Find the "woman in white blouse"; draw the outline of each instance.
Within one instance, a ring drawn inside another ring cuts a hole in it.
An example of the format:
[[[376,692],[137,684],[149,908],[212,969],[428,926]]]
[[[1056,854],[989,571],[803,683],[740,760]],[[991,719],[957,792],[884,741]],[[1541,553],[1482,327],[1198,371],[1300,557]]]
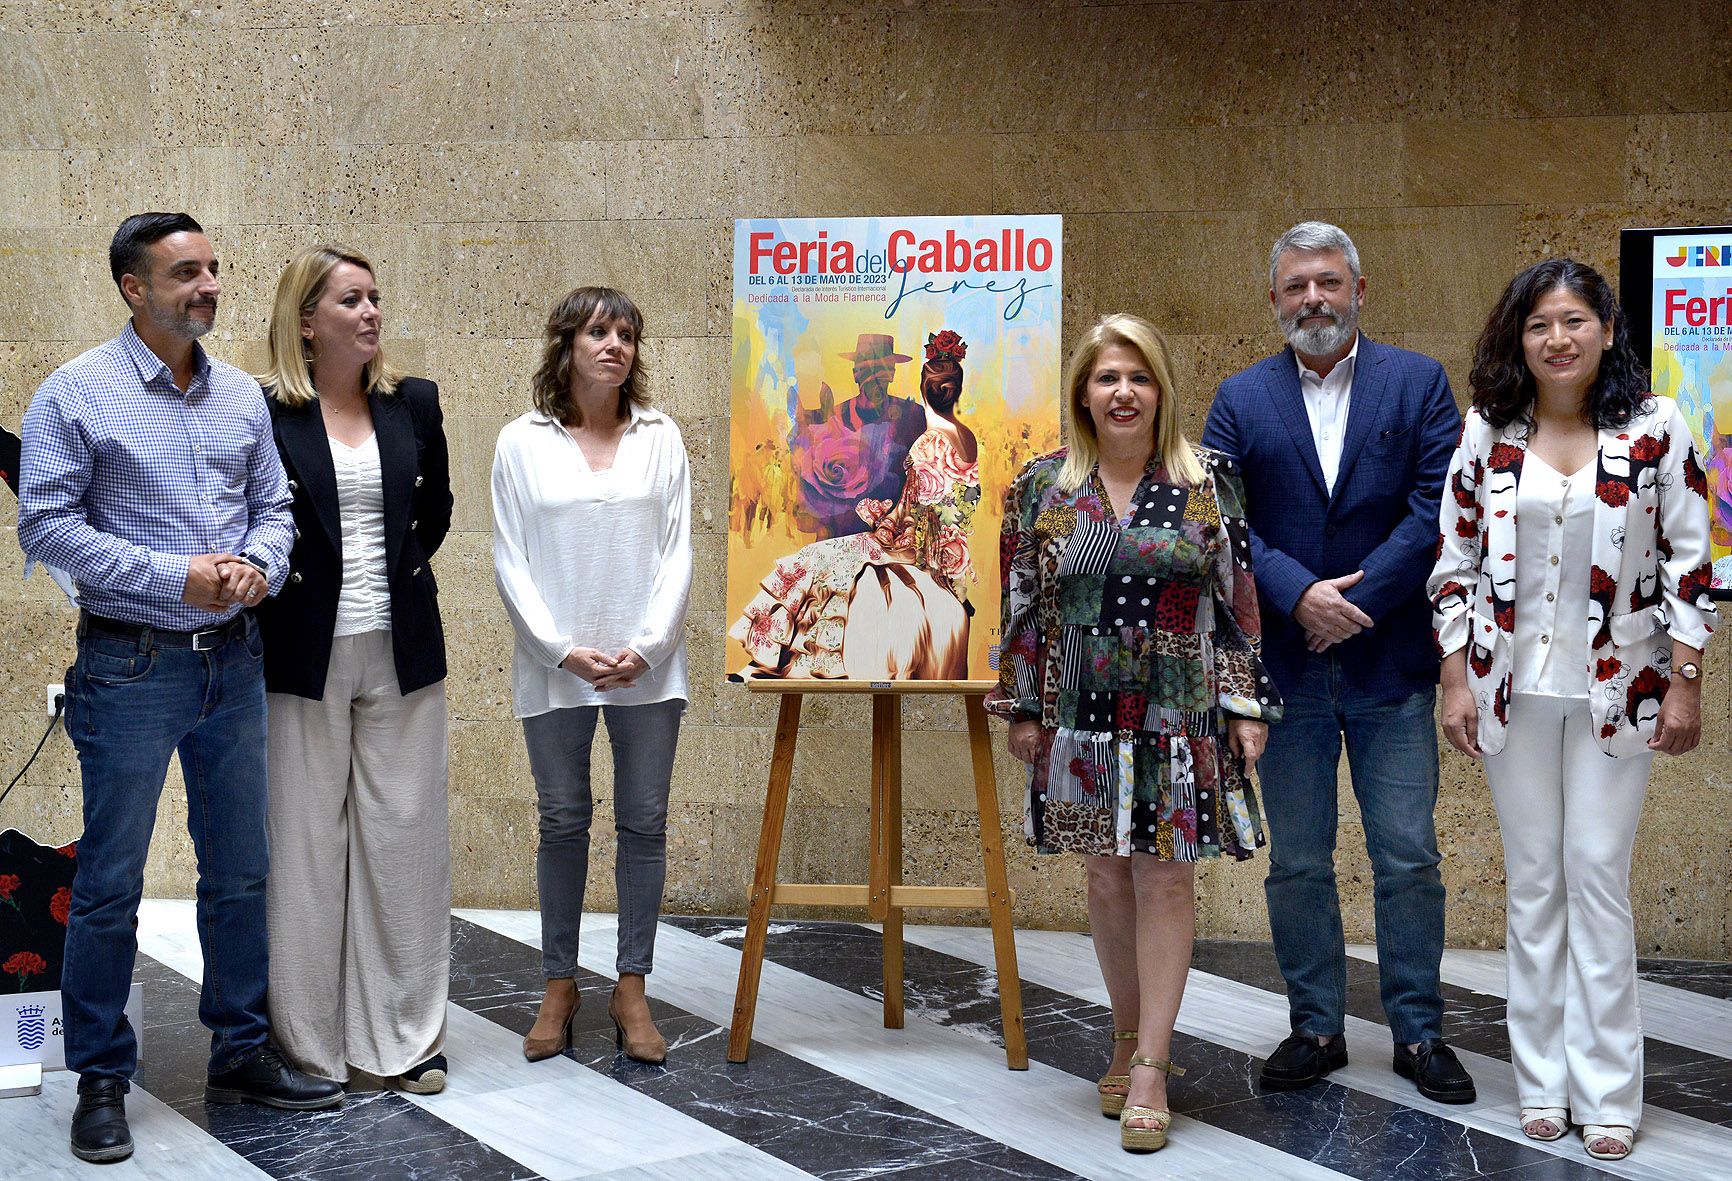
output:
[[[1641,1116],[1643,1059],[1629,878],[1632,849],[1654,754],[1687,754],[1700,737],[1702,651],[1717,622],[1709,588],[1707,483],[1688,422],[1671,398],[1651,396],[1611,288],[1595,270],[1572,260],[1553,258],[1513,278],[1479,338],[1472,375],[1473,399],[1442,502],[1440,555],[1429,582],[1443,667],[1442,727],[1455,749],[1484,761],[1504,845],[1508,899],[1508,1025],[1524,1135],[1554,1141],[1575,1122],[1591,1157],[1616,1160],[1628,1154]]]
[[[679,428],[647,402],[640,349],[642,314],[626,295],[608,288],[584,287],[565,295],[548,316],[542,361],[533,379],[533,410],[507,425],[499,436],[492,475],[496,582],[516,632],[513,660],[513,710],[521,720],[538,797],[540,836],[537,858],[546,992],[523,1052],[531,1061],[553,1056],[567,1046],[580,999],[575,983],[592,814],[590,755],[598,713],[605,718],[612,753],[618,910],[617,983],[608,1004],[618,1047],[635,1060],[660,1063],[667,1053],[644,998],[665,876],[665,833],[670,783],[680,722],[688,693],[683,631],[692,573],[689,465]]]
[[[355,250],[325,245],[304,251],[289,263],[278,283],[270,323],[267,387],[275,440],[289,478],[297,535],[283,592],[259,607],[269,708],[269,757],[267,914],[271,955],[269,1005],[274,1037],[292,1063],[311,1073],[346,1082],[357,1072],[378,1076],[416,1094],[442,1090],[447,1064],[442,1054],[448,976],[450,876],[444,640],[430,559],[447,535],[453,507],[437,386],[394,373],[381,352],[381,299],[370,262]]]

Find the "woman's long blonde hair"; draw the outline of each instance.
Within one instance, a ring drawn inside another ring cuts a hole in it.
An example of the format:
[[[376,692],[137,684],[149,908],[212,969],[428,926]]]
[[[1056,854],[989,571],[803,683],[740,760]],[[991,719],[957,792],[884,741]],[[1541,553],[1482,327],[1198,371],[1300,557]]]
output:
[[[341,263],[350,263],[375,275],[371,262],[357,251],[347,247],[326,244],[306,249],[291,259],[279,279],[273,301],[267,339],[268,365],[266,372],[256,375],[260,385],[272,391],[274,397],[287,406],[301,406],[318,397],[311,378],[312,355],[310,344],[301,334],[302,320],[315,309],[332,271]],[[364,368],[362,381],[364,393],[391,394],[402,376],[386,361],[381,333],[380,349]]]
[[[1066,364],[1063,381],[1068,411],[1062,434],[1068,452],[1057,478],[1058,488],[1071,493],[1082,487],[1100,459],[1095,425],[1086,403],[1086,386],[1102,351],[1117,344],[1139,352],[1158,388],[1153,447],[1172,482],[1195,487],[1206,478],[1193,448],[1180,427],[1176,388],[1167,344],[1159,329],[1143,318],[1121,312],[1104,316],[1080,336]]]

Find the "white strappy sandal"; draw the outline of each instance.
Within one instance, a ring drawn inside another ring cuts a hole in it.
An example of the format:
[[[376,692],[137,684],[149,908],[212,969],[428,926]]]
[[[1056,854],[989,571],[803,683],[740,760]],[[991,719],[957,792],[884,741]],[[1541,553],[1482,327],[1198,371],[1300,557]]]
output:
[[[1634,1135],[1634,1130],[1628,1126],[1588,1124],[1582,1127],[1581,1131],[1584,1148],[1590,1157],[1601,1160],[1615,1161],[1624,1159],[1631,1153]],[[1595,1141],[1610,1140],[1621,1146],[1622,1151],[1613,1152],[1597,1151],[1594,1147]]]
[[[1544,1142],[1555,1141],[1565,1135],[1569,1126],[1567,1109],[1558,1107],[1543,1107],[1527,1108],[1520,1109],[1519,1122],[1523,1135],[1532,1140]],[[1529,1126],[1535,1123],[1547,1124],[1552,1129],[1549,1134],[1537,1134],[1529,1130]]]

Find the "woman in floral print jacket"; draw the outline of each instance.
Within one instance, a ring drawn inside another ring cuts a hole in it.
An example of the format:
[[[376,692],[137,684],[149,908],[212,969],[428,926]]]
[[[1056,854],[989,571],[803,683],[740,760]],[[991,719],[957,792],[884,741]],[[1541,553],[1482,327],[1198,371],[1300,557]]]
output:
[[[1479,339],[1472,376],[1473,398],[1441,508],[1439,556],[1429,584],[1443,669],[1443,729],[1452,746],[1484,762],[1503,837],[1508,892],[1509,1028],[1525,1135],[1549,1141],[1579,1123],[1589,1155],[1613,1160],[1628,1154],[1640,1116],[1642,1043],[1637,1006],[1633,922],[1628,897],[1631,852],[1654,753],[1686,754],[1700,739],[1700,655],[1717,621],[1709,596],[1707,484],[1688,423],[1672,399],[1650,395],[1611,288],[1593,268],[1563,258],[1533,265],[1512,280]]]

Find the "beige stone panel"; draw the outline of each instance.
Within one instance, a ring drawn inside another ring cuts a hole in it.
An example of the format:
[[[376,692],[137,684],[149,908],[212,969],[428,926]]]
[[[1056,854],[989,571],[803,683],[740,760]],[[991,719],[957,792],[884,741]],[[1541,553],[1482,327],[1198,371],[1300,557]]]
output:
[[[1405,201],[1401,175],[1387,163],[1401,148],[1403,130],[1398,124],[1364,124],[1344,127],[1322,125],[1271,127],[1180,127],[1151,130],[998,136],[993,141],[993,206],[1003,213],[1042,212],[1081,213],[1177,211],[1256,207],[1286,210],[1338,190],[1349,177],[1356,202],[1366,206],[1400,205]]]
[[[701,135],[724,137],[792,135],[803,131],[870,132],[882,130],[881,97],[901,72],[890,38],[891,18],[874,13],[825,15],[754,12],[735,16],[716,16],[705,21]]]
[[[452,530],[432,560],[442,609],[464,608],[491,609],[500,603],[494,579],[490,532],[479,530]]]
[[[308,29],[271,30],[235,28],[194,30],[167,28],[148,34],[148,62],[141,75],[148,80],[149,141],[166,146],[316,144],[334,142],[332,111],[345,109],[333,89],[333,79],[343,76],[327,35]]]
[[[1413,205],[1568,204],[1623,200],[1629,193],[1634,119],[1614,118],[1504,120],[1490,119],[1416,121],[1406,124],[1400,169],[1405,173],[1408,198]]]
[[[144,896],[154,898],[189,898],[194,896],[198,875],[195,849],[188,833],[188,803],[185,784],[177,755],[170,763],[164,788],[157,804],[157,814],[144,876]]]
[[[795,139],[795,209],[807,216],[907,216],[986,212],[994,208],[992,156],[993,138],[976,135],[811,135]]]
[[[729,420],[723,416],[680,419],[682,435],[688,455],[692,487],[691,527],[694,534],[725,534],[728,528],[730,487],[729,458]],[[723,590],[718,568],[698,570],[697,577],[711,579]],[[725,563],[725,547],[720,564]]]
[[[450,456],[450,477],[454,504],[452,530],[490,534],[492,528],[491,475],[495,444],[499,433],[508,419],[465,416],[446,416],[445,427]]]
[[[488,26],[419,24],[351,29],[340,43],[321,37],[325,93],[320,97],[333,113],[319,138],[335,142],[367,144],[463,143],[687,137],[697,132],[699,25],[679,17],[630,21]]]
[[[1098,127],[1125,128],[1201,124],[1230,126],[1376,122],[1444,114],[1506,114],[1510,108],[1512,52],[1502,26],[1471,8],[1434,7],[1423,9],[1352,4],[1328,12],[1296,3],[1226,3],[1098,8],[1098,44],[1111,47],[1111,63],[1127,63],[1095,83],[1112,101],[1097,103]]]
[[[604,213],[604,181],[615,147],[593,143],[525,143],[506,144],[393,144],[355,150],[350,167],[358,196],[355,216],[364,221],[422,223],[497,221],[557,221],[599,219]]]
[[[442,606],[442,619],[447,639],[447,691],[452,721],[502,721],[512,718],[510,669],[514,640],[510,622],[502,606],[491,608]]]
[[[730,412],[731,393],[729,383],[730,341],[722,336],[683,337],[658,335],[654,325],[645,325],[649,330],[643,343],[642,357],[647,376],[646,387],[653,404],[682,422],[692,419],[726,417]]]
[[[442,408],[447,416],[482,417],[506,422],[531,409],[531,380],[541,358],[542,343],[539,337],[512,338],[450,337],[441,335],[426,341],[426,375],[439,382]]]
[[[1521,267],[1546,258],[1568,256],[1593,266],[1615,284],[1619,273],[1619,230],[1630,227],[1680,225],[1717,225],[1727,221],[1726,205],[1681,199],[1577,205],[1525,206],[1517,211],[1515,263],[1510,267],[1510,277]]]
[[[22,769],[41,741],[42,750],[0,810],[0,827],[22,826],[20,811],[32,797],[40,797],[30,813],[57,826],[49,833],[57,840],[68,839],[78,831],[80,769],[74,748],[62,722],[43,742],[48,723],[43,691],[47,682],[62,680],[51,672],[38,678],[34,671],[10,671],[7,680],[20,682],[20,688],[15,693],[9,683],[5,705],[0,710],[0,764],[6,772],[0,788]],[[27,700],[21,688],[34,685],[35,700]],[[60,810],[69,805],[72,813],[62,818]]]
[[[39,714],[46,723],[46,684],[61,682],[75,655],[75,617],[62,598],[58,604],[52,600],[11,603],[7,605],[9,648],[5,666],[6,675],[0,678],[0,711],[24,715]],[[46,580],[46,574],[39,572],[30,581]]]
[[[358,174],[355,150],[320,144],[270,145],[239,145],[220,153],[232,161],[234,194],[232,214],[229,219],[237,230],[242,226],[325,225],[340,221],[397,220],[367,217],[362,205],[365,182]]]
[[[71,34],[80,33],[132,33],[146,29],[192,27],[216,27],[237,22],[237,6],[228,4],[208,7],[199,7],[148,0],[8,0],[0,5],[0,31]]]
[[[150,141],[150,119],[145,88],[147,49],[144,37],[123,33],[92,33],[81,36],[19,35],[0,36],[0,148],[46,148],[144,144]]]
[[[1216,391],[1222,381],[1279,350],[1283,344],[1270,315],[1267,331],[1231,335],[1167,335],[1181,410],[1181,423],[1188,437],[1199,440]],[[1086,326],[1078,324],[1069,332],[1073,336]],[[1261,302],[1263,311],[1268,308],[1266,295]]]
[[[681,727],[679,759],[673,780],[672,797],[681,802],[724,805],[762,811],[774,736],[768,731],[729,726],[723,727],[698,724],[689,711]]]
[[[0,511],[0,552],[5,555],[6,576],[0,579],[0,618],[13,619],[12,611],[29,612],[28,618],[52,635],[52,625],[46,621],[49,615],[64,616],[67,629],[67,664],[71,659],[71,628],[75,625],[76,609],[41,565],[34,566],[28,578],[22,576],[23,560],[16,533],[16,503],[8,496],[8,502]],[[0,692],[4,691],[4,681],[0,678]]]
[[[537,905],[534,865],[539,832],[534,798],[493,797],[454,799],[450,817],[452,865],[452,906],[529,909]]]
[[[1633,138],[1630,148],[1632,160],[1632,194],[1645,194],[1650,200],[1671,201],[1724,202],[1727,176],[1732,174],[1732,112],[1721,111],[1684,114],[1645,114],[1635,117]]]
[[[488,806],[489,802],[504,798],[535,800],[536,793],[527,755],[521,723],[515,718],[479,720],[452,720],[449,745],[450,785],[453,811],[473,806]]]
[[[869,830],[866,809],[806,805],[797,802],[788,809],[777,881],[801,883],[866,883],[868,870]],[[759,809],[718,808],[714,816],[713,860],[708,870],[718,887],[737,900],[731,913],[742,914],[754,869],[761,817]],[[828,910],[801,906],[780,908],[775,913],[808,917],[841,917],[861,921],[861,910]]]
[[[11,229],[58,225],[60,221],[60,171],[58,154],[51,149],[36,148],[0,151],[0,175],[6,179],[0,187],[0,227]]]
[[[1387,337],[1400,332],[1479,333],[1487,312],[1517,268],[1517,211],[1506,206],[1387,210],[1325,210],[1316,212],[1346,229],[1355,240],[1368,286],[1361,324],[1370,335]]]
[[[793,209],[807,210],[796,196],[795,174],[801,155],[799,139],[756,137],[733,139],[711,138],[623,142],[598,148],[606,170],[606,217],[611,220],[636,219],[723,218],[778,215]]]
[[[25,410],[42,383],[59,366],[101,343],[99,339],[74,341],[33,339],[0,342],[0,421],[16,432]],[[113,333],[118,331],[125,319],[124,306],[115,292]],[[24,335],[13,328],[4,335]],[[12,325],[12,321],[0,320],[0,324]]]
[[[611,221],[598,227],[599,251],[594,275],[581,275],[581,281],[611,285],[632,296],[655,334],[670,336],[710,336],[722,331],[731,309],[732,222],[719,220]]]
[[[1284,228],[1265,216],[1245,211],[1070,216],[1066,220],[1066,334],[1072,337],[1101,313],[1133,310],[1172,334],[1253,333],[1267,324],[1266,245]]]
[[[454,223],[419,228],[418,254],[425,267],[425,318],[418,321],[419,327],[436,337],[470,336],[483,338],[534,339],[541,335],[549,308],[557,298],[578,285],[609,280],[602,261],[602,224],[593,222],[521,223]]]
[[[231,154],[219,148],[163,148],[145,145],[71,150],[61,153],[59,218],[67,223],[90,226],[111,235],[120,222],[131,214],[150,209],[186,210],[209,229],[230,219],[233,203],[235,168]]]
[[[1470,376],[1478,331],[1449,333],[1419,331],[1415,332],[1395,333],[1383,338],[1386,342],[1435,359],[1444,366],[1459,408],[1464,412],[1471,403],[1471,387]],[[1491,304],[1483,310],[1489,316]]]
[[[1637,954],[1720,960],[1727,958],[1725,935],[1732,906],[1725,870],[1728,831],[1724,823],[1703,825],[1702,816],[1723,816],[1723,793],[1698,786],[1688,793],[1650,793],[1633,860],[1631,898],[1636,920]]]
[[[1563,9],[1550,5],[1534,5],[1515,10],[1508,39],[1516,55],[1513,83],[1516,113],[1538,115],[1597,115],[1653,111],[1706,111],[1726,108],[1725,58],[1714,49],[1732,41],[1732,9],[1718,0],[1679,0],[1661,5],[1635,0],[1597,0]],[[1558,51],[1558,33],[1564,23],[1593,34],[1593,64],[1586,68],[1579,54]]]
[[[0,229],[0,262],[8,279],[0,288],[0,334],[15,340],[35,342],[103,340],[115,335],[125,317],[124,307],[109,275],[107,249],[112,229],[100,231],[71,227],[64,228]]]

